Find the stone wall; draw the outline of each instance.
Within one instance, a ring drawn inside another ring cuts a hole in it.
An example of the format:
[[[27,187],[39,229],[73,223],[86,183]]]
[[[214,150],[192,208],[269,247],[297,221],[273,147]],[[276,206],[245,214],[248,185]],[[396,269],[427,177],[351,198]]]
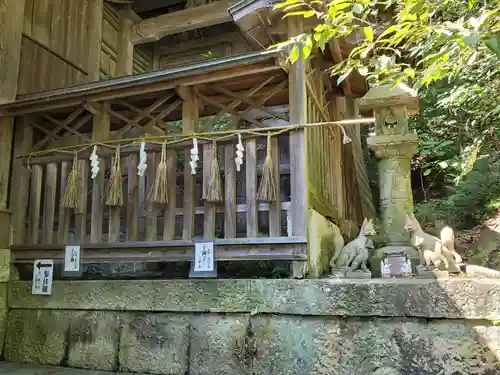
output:
[[[424,374],[500,374],[500,326],[494,326],[494,320],[500,320],[500,281],[471,279],[435,280],[412,279],[405,281],[389,280],[354,281],[338,280],[239,280],[93,281],[54,282],[52,297],[30,295],[30,282],[11,282],[9,289],[9,314],[3,358],[8,361],[57,365],[104,370],[158,374],[220,375],[229,374],[281,375]]]

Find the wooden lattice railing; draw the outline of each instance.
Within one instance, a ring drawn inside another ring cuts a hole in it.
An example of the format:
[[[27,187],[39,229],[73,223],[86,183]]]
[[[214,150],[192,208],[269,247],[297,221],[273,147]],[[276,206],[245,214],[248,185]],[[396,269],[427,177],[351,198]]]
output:
[[[122,187],[124,194],[124,204],[120,207],[105,206],[106,185],[111,167],[111,150],[102,149],[100,153],[100,172],[93,181],[90,176],[89,150],[78,155],[78,208],[66,209],[60,205],[67,185],[67,180],[73,163],[71,154],[36,157],[26,160],[26,166],[29,170],[29,199],[23,239],[18,244],[65,244],[69,242],[86,244],[113,243],[128,241],[165,241],[198,238],[274,237],[287,236],[286,214],[290,207],[289,162],[288,146],[280,147],[288,142],[288,135],[282,135],[272,140],[274,167],[280,173],[275,182],[280,202],[262,202],[257,200],[257,192],[261,177],[266,145],[266,138],[244,140],[245,150],[244,163],[240,172],[235,171],[235,143],[221,144],[218,148],[218,158],[223,186],[224,200],[218,204],[205,202],[201,198],[203,180],[209,177],[211,163],[212,143],[201,144],[201,158],[197,175],[186,174],[183,165],[183,146],[168,147],[167,160],[169,181],[168,203],[164,205],[153,204],[150,195],[160,157],[160,149],[155,145],[149,145],[146,175],[142,177],[137,175],[138,148],[128,148],[122,152]]]

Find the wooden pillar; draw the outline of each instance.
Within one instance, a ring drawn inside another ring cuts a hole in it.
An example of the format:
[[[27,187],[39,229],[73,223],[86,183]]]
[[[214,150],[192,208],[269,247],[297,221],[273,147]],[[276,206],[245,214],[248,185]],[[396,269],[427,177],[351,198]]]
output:
[[[100,171],[93,181],[92,196],[92,206],[91,211],[92,215],[91,220],[91,225],[90,242],[95,243],[100,243],[102,240],[103,216],[103,202],[105,183],[104,177],[106,169],[105,160],[100,159],[99,163]],[[109,103],[100,103],[94,106],[93,128],[92,139],[94,141],[100,141],[105,140],[109,137],[110,131],[110,126]]]
[[[133,21],[129,19],[127,15],[128,13],[127,11],[123,11],[119,13],[121,18],[120,23],[120,27],[118,40],[117,57],[116,75],[118,76],[133,75],[133,57],[134,47],[131,40],[131,33]]]
[[[191,173],[191,168],[189,164],[191,158],[190,151],[190,147],[184,151],[184,185],[183,208],[183,224],[182,239],[187,240],[191,239],[194,234],[194,230],[196,203],[196,186],[195,177]],[[193,133],[197,130],[199,119],[199,112],[198,99],[192,89],[187,87],[181,87],[179,90],[179,94],[183,100],[182,115],[182,132],[185,134]],[[200,152],[202,149],[200,146],[199,148]]]
[[[24,20],[24,12],[25,0],[2,0],[0,3],[0,104],[11,102],[15,100],[17,92],[17,86],[21,52],[22,31]]]
[[[28,168],[24,166],[21,158],[16,158],[16,156],[30,151],[33,143],[33,130],[28,117],[18,118],[15,130],[14,137],[14,155],[12,179],[12,184],[10,192],[10,210],[12,213],[12,225],[14,229],[14,235],[13,242],[16,244],[21,244],[25,242],[25,221],[29,197],[29,191],[28,187],[30,178]]]
[[[1,118],[0,116],[0,210],[7,210],[9,179],[11,158],[12,145],[13,129],[14,117]]]
[[[306,236],[307,230],[308,192],[307,190],[308,180],[306,159],[307,155],[306,139],[307,133],[307,128],[290,132],[290,168],[291,198],[292,236]],[[306,62],[301,57],[290,67],[289,80],[289,115],[291,124],[305,124],[307,120],[306,66]],[[302,30],[302,20],[297,17],[290,17],[288,20],[288,28],[289,38],[298,35]],[[301,261],[293,262],[292,270],[293,277],[304,277],[306,263]]]
[[[89,0],[89,5],[88,33],[89,44],[87,54],[87,61],[88,81],[98,81],[100,78],[100,63],[102,39],[102,33],[104,5],[104,0]]]

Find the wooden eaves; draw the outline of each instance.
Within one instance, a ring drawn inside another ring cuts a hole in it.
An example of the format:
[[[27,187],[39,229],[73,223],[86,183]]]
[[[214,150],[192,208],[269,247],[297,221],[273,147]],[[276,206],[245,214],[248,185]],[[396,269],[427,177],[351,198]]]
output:
[[[215,59],[189,65],[155,71],[137,75],[126,76],[108,80],[88,83],[38,93],[19,95],[14,102],[0,105],[0,116],[16,116],[74,106],[82,104],[109,100],[173,89],[183,86],[190,86],[225,80],[275,71],[283,71],[282,61],[284,56],[278,51],[260,51],[253,53]]]

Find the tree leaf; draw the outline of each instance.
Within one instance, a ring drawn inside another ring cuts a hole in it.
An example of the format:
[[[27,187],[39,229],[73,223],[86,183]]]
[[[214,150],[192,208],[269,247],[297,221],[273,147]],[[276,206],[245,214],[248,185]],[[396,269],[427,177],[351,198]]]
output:
[[[363,27],[364,34],[367,40],[371,42],[374,40],[374,33],[372,27],[367,26],[369,27]]]
[[[357,3],[353,6],[352,11],[354,13],[359,14],[363,12],[363,6],[361,4]]]

